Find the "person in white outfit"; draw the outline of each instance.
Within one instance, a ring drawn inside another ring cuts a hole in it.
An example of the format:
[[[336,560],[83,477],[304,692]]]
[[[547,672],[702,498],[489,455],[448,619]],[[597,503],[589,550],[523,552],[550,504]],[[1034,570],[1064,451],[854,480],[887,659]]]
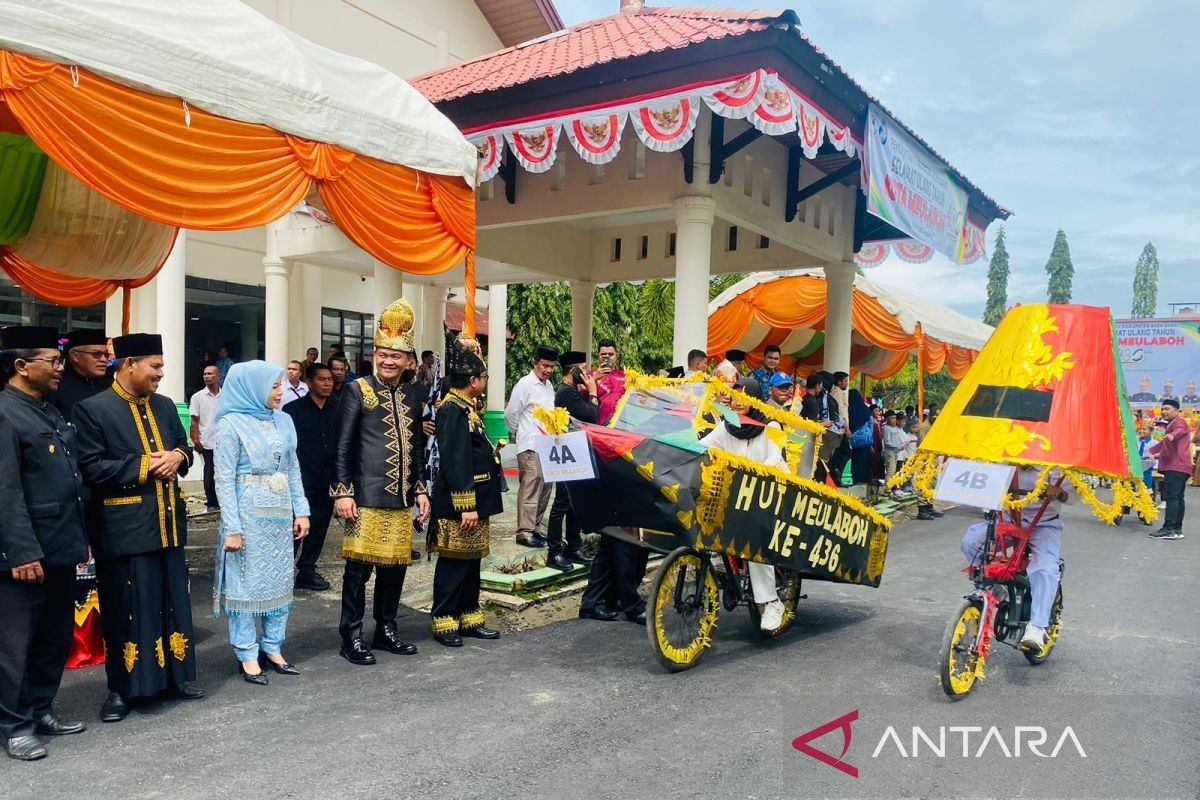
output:
[[[788,468],[781,448],[765,434],[767,426],[779,428],[778,423],[770,422],[758,411],[738,401],[735,396],[730,402],[730,407],[740,414],[765,424],[764,426],[744,424],[739,427],[725,421],[701,439],[701,443],[787,472]],[[763,631],[774,631],[783,623],[784,607],[777,594],[774,569],[771,565],[747,561],[754,602],[763,605],[760,626]],[[758,382],[750,378],[741,378],[734,386],[750,397],[761,397],[761,391]]]

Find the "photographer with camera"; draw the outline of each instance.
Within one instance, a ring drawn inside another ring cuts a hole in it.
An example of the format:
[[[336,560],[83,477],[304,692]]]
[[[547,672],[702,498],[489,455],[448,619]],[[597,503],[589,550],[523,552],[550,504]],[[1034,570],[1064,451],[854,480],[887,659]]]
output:
[[[590,565],[592,560],[583,554],[581,530],[574,517],[565,484],[559,483],[556,489],[547,529],[547,566],[562,571],[571,570],[574,564]],[[561,356],[562,382],[554,397],[554,407],[565,408],[574,421],[588,423],[597,423],[599,412],[596,378],[587,370],[586,354],[576,351],[568,351]],[[563,534],[564,522],[566,527],[566,543]]]
[[[598,344],[599,366],[591,373],[596,379],[599,408],[598,424],[606,425],[613,416],[626,388],[626,374],[618,365],[619,356],[613,339],[601,339]]]

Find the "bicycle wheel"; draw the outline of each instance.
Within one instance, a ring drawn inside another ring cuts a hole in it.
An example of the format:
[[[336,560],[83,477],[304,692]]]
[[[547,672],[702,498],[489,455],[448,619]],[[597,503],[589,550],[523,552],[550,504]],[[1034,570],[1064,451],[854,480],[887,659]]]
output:
[[[772,631],[765,631],[760,628],[761,618],[761,610],[758,603],[754,602],[751,592],[748,602],[748,607],[751,621],[761,638],[766,639],[777,637],[790,629],[795,619],[795,611],[801,592],[801,577],[799,573],[793,571],[776,568],[775,572],[777,596],[784,605],[784,615],[780,626]]]
[[[711,568],[702,568],[701,559],[707,556],[684,546],[672,552],[660,564],[650,587],[648,617],[646,629],[652,651],[663,667],[672,672],[683,671],[695,665],[711,642],[711,634],[716,625],[719,610],[717,582]],[[699,584],[703,573],[703,585]]]
[[[981,623],[982,605],[979,601],[967,599],[947,627],[939,655],[939,675],[944,693],[953,699],[960,699],[970,692],[978,678],[982,677],[983,660],[974,650]]]
[[[1036,652],[1021,651],[1030,664],[1035,665],[1042,663],[1048,658],[1056,643],[1061,631],[1062,593],[1060,584],[1053,604],[1050,616],[1050,624],[1048,628],[1046,641],[1042,648]]]

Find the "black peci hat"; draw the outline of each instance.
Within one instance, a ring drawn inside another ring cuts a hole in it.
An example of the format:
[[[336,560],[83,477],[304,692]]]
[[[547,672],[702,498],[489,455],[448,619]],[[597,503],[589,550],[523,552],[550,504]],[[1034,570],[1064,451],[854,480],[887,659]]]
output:
[[[560,365],[565,369],[586,363],[587,359],[587,355],[580,351],[566,351],[560,356],[559,361]]]
[[[55,328],[42,326],[8,326],[0,330],[0,350],[59,349],[59,333]]]
[[[535,350],[534,361],[546,360],[553,361],[558,361],[559,357],[559,353],[558,349],[551,346],[538,344]]]
[[[132,358],[163,354],[162,337],[157,334],[136,333],[113,338],[113,350],[115,358],[119,359]]]
[[[107,347],[108,343],[108,338],[102,329],[77,329],[66,334],[62,351],[66,352],[75,347],[80,346],[102,346]]]
[[[733,349],[726,351],[725,358],[732,362],[745,360],[746,356],[745,352],[741,350]]]

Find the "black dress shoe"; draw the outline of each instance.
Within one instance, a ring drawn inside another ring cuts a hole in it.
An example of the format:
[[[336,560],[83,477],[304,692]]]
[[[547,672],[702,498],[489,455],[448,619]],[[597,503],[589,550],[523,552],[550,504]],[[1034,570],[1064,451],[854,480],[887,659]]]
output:
[[[571,571],[575,565],[562,553],[555,553],[548,556],[546,562],[547,567],[560,571]]]
[[[646,612],[644,611],[634,616],[627,616],[626,619],[631,622],[644,626],[647,624]]]
[[[933,514],[925,511],[922,511],[918,513],[916,520],[927,521],[932,521],[938,519]]]
[[[100,717],[102,722],[107,723],[119,722],[128,716],[130,710],[126,700],[118,692],[110,692],[100,711]]]
[[[185,682],[172,688],[172,694],[177,698],[185,700],[196,700],[204,698],[206,695],[205,691],[193,682]]]
[[[245,671],[243,664],[239,659],[237,662],[237,671],[247,683],[264,686],[269,684],[267,675],[261,671],[256,674],[251,674]]]
[[[295,586],[298,588],[315,591],[324,591],[331,588],[331,584],[317,572],[301,573],[296,577]]]
[[[470,629],[463,629],[460,636],[469,636],[480,639],[488,640],[492,640],[500,638],[500,632],[481,625]]]
[[[565,554],[566,558],[573,563],[580,564],[586,566],[590,566],[594,559],[584,554],[581,548],[576,548],[569,551]]]
[[[586,610],[581,609],[578,615],[580,619],[589,619],[603,621],[612,621],[617,619],[619,615],[618,613],[601,606],[597,606],[590,610]]]
[[[41,741],[35,736],[30,735],[6,739],[4,744],[7,754],[12,758],[24,761],[33,761],[46,757],[47,752]]]
[[[37,731],[38,735],[55,736],[70,735],[80,733],[86,730],[86,725],[82,722],[61,720],[53,711],[41,716],[37,721]]]
[[[362,638],[356,638],[349,642],[343,642],[340,651],[340,655],[351,663],[357,665],[373,665],[377,662],[375,657]]]
[[[450,647],[459,647],[463,646],[463,640],[460,634],[454,631],[442,633],[434,633],[435,640],[441,644]]]
[[[377,629],[373,638],[372,647],[381,648],[395,654],[404,655],[417,654],[417,647],[400,639],[394,626],[386,625],[382,629]]]
[[[265,654],[260,652],[258,660],[261,667],[270,669],[279,674],[293,676],[301,674],[294,666],[286,662],[281,663],[273,661]]]

